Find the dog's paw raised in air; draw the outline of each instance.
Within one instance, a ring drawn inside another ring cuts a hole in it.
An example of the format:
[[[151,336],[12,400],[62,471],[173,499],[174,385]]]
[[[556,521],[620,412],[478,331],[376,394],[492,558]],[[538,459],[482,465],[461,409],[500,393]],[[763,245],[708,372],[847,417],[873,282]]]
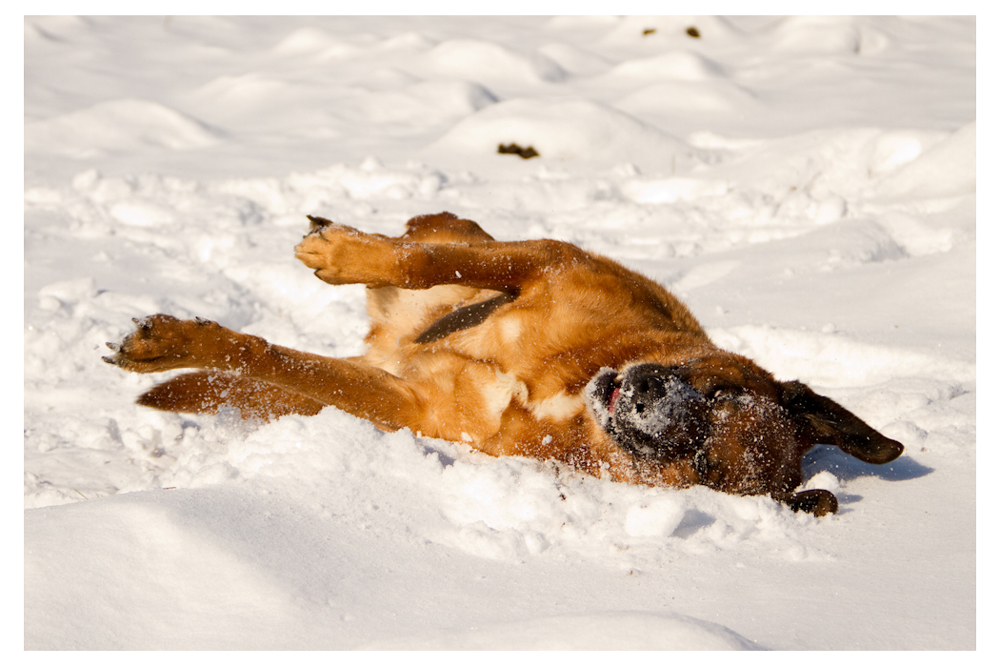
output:
[[[190,367],[196,359],[198,350],[197,339],[210,330],[221,329],[218,324],[201,318],[193,320],[180,320],[169,315],[158,314],[133,319],[137,329],[118,343],[110,342],[106,345],[115,353],[104,357],[103,361],[132,372],[145,373],[157,372],[177,368]]]
[[[384,274],[390,272],[394,257],[392,245],[383,236],[363,233],[351,227],[314,216],[309,216],[311,230],[295,248],[295,257],[313,271],[317,277],[330,284],[365,284],[369,286],[385,286]]]

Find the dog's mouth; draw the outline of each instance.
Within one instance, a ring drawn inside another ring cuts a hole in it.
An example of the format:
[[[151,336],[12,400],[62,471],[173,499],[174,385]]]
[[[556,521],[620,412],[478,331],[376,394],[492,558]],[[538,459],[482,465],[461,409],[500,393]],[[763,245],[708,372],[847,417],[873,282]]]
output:
[[[621,394],[620,380],[621,376],[619,375],[615,380],[618,384],[618,386],[615,386],[608,401],[607,410],[609,414],[613,415],[617,402]]]
[[[588,405],[602,427],[607,430],[617,404],[621,396],[621,390],[624,376],[616,370],[604,367],[589,382],[585,389],[585,395]]]

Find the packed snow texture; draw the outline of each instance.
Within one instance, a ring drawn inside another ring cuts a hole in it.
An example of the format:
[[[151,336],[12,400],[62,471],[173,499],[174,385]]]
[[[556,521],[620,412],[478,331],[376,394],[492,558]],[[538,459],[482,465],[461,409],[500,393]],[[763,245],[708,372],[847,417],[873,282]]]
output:
[[[25,18],[24,437],[25,647],[30,649],[265,648],[966,649],[975,648],[976,311],[975,18],[869,18],[728,19],[711,17],[419,18],[70,18]],[[903,457],[885,466],[869,466],[825,446],[805,458],[806,486],[836,493],[842,512],[818,520],[765,498],[632,486],[586,477],[551,463],[484,456],[460,444],[386,432],[335,409],[269,423],[155,412],[132,404],[157,378],[127,374],[100,361],[136,317],[158,312],[207,318],[285,346],[338,357],[359,354],[366,329],[363,287],[329,287],[292,257],[312,213],[374,232],[397,235],[408,217],[446,210],[476,220],[498,239],[557,238],[612,257],[664,283],[685,300],[719,346],[750,356],[781,379],[801,379],[907,446]],[[541,154],[529,160],[496,152],[511,141]]]

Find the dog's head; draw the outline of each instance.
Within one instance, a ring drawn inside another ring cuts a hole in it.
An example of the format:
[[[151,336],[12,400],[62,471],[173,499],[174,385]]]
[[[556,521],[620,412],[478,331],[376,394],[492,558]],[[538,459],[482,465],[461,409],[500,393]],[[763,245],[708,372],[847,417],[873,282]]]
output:
[[[602,368],[587,385],[585,393],[593,417],[606,434],[641,467],[652,468],[690,461],[701,483],[731,493],[754,494],[768,493],[798,509],[820,514],[836,511],[836,498],[827,491],[791,493],[802,482],[801,458],[814,444],[831,444],[866,462],[879,464],[891,461],[903,452],[902,444],[885,437],[831,399],[818,395],[801,382],[780,382],[745,357],[714,350],[680,362],[641,361],[618,370]]]

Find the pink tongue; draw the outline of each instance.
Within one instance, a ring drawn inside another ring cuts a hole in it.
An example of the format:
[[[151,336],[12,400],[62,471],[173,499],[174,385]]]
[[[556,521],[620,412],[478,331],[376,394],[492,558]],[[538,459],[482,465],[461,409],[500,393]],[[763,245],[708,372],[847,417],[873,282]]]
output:
[[[615,388],[612,393],[609,401],[608,408],[609,413],[613,413],[614,409],[619,397],[621,392],[620,388]]]

